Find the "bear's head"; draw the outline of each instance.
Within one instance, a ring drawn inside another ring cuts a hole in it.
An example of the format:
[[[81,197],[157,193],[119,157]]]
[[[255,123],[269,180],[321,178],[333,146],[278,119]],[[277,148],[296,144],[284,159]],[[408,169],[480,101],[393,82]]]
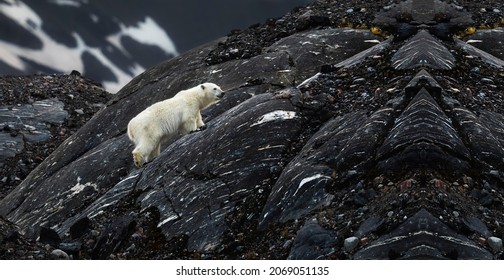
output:
[[[213,83],[204,83],[200,85],[200,87],[204,95],[204,98],[207,102],[207,106],[218,101],[219,99],[223,97],[224,93],[221,89],[220,87]]]

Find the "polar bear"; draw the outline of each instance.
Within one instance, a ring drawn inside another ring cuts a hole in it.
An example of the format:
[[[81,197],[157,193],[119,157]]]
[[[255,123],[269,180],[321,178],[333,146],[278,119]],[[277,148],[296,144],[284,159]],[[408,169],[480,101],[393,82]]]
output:
[[[189,89],[180,91],[176,95],[169,99],[153,104],[133,118],[128,124],[127,132],[129,139],[136,145],[132,153],[134,164],[138,167],[142,167],[144,163],[148,162],[160,154],[160,145],[177,134],[184,135],[205,125],[204,124],[200,111],[205,108],[218,101],[224,94],[220,87],[213,83],[204,83]]]

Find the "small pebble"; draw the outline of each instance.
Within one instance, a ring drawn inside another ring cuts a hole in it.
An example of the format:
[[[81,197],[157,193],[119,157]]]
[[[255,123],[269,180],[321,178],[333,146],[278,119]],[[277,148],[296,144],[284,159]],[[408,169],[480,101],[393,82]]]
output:
[[[488,78],[482,78],[481,81],[488,84],[494,84],[494,81],[492,79]]]
[[[495,251],[501,251],[503,246],[503,242],[502,239],[494,236],[487,238],[487,242],[490,248]]]
[[[352,8],[350,8],[346,10],[346,13],[353,13],[354,11],[354,9]]]
[[[480,68],[478,67],[473,67],[470,71],[474,73],[479,73],[480,72]]]
[[[136,249],[136,245],[135,244],[131,244],[126,250],[126,251],[131,252],[135,250]]]
[[[291,240],[287,240],[283,245],[282,247],[285,249],[289,248],[291,246],[293,241]]]
[[[344,241],[344,247],[345,251],[349,252],[355,249],[359,243],[359,239],[357,237],[353,236],[352,237],[346,238]]]
[[[457,211],[453,211],[453,213],[452,213],[454,217],[459,217],[459,212]]]
[[[500,10],[496,8],[494,8],[493,11],[495,13],[501,13],[501,10]]]
[[[80,251],[82,246],[80,242],[63,242],[59,244],[60,249],[70,253],[76,253]]]
[[[362,94],[361,92],[361,97],[365,99],[369,98],[370,96],[367,92],[363,92]]]
[[[68,260],[69,258],[68,254],[62,250],[60,249],[56,249],[52,251],[51,254],[50,254],[53,259],[64,260]]]
[[[497,170],[492,170],[488,173],[491,175],[495,176],[499,176],[499,171]]]
[[[369,241],[368,237],[364,237],[360,239],[360,243],[365,246],[366,245],[370,242]]]
[[[365,82],[365,78],[358,78],[353,80],[353,84],[361,84]]]
[[[388,213],[387,211],[387,215],[389,218],[393,216],[394,212],[393,211],[389,211]]]

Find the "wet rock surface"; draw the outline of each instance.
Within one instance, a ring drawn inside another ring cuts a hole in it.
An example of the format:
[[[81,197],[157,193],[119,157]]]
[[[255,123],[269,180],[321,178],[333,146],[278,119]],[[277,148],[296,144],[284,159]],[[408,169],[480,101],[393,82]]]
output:
[[[320,0],[315,5],[296,10],[280,19],[232,33],[221,41],[207,44],[146,71],[121,90],[104,108],[65,141],[0,202],[1,231],[0,249],[4,258],[189,259],[486,259],[502,259],[503,218],[502,209],[504,104],[499,51],[481,51],[477,45],[467,48],[469,37],[458,33],[472,25],[498,27],[502,17],[483,13],[483,5],[502,10],[501,4],[433,1],[428,7],[416,1],[367,3],[352,0],[351,6]],[[132,145],[125,134],[128,121],[145,108],[201,81],[213,81],[228,92],[220,102],[202,112],[207,128],[172,140],[164,146],[161,155],[140,169],[134,167],[131,157]],[[385,38],[354,27],[369,27],[374,24],[391,37]],[[12,246],[31,246],[38,254],[12,253]],[[10,144],[16,156],[24,155],[21,144]],[[69,115],[81,112],[62,106]],[[436,47],[436,52],[425,52],[425,47]],[[47,97],[39,102],[58,102]]]

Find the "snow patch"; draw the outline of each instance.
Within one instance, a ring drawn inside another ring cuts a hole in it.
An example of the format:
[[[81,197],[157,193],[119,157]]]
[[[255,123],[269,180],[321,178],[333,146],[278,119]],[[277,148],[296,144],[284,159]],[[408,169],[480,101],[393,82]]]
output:
[[[49,3],[52,3],[61,6],[67,6],[80,7],[81,5],[81,1],[75,0],[50,0]]]
[[[277,120],[287,120],[296,118],[297,114],[295,111],[294,111],[275,110],[277,111],[270,112],[263,115],[256,121],[251,125],[251,127],[265,123]]]
[[[378,44],[382,42],[376,39],[371,39],[369,40],[364,40],[364,42],[369,43],[374,43]]]
[[[325,180],[330,179],[331,179],[331,177],[321,174],[318,174],[302,179],[298,187],[293,195],[294,197],[298,192],[305,184],[314,180],[316,180],[320,178],[324,178]]]
[[[318,78],[321,74],[319,71],[318,73],[311,77],[305,80],[297,86],[297,88],[301,88],[301,87],[309,85],[309,84]]]
[[[180,217],[179,216],[175,214],[173,214],[162,221],[158,223],[157,227],[159,228],[160,227],[168,222],[176,219]]]
[[[113,35],[107,37],[108,42],[115,46],[126,54],[128,54],[127,52],[120,42],[121,36],[128,36],[143,44],[153,45],[158,46],[168,54],[176,56],[178,53],[174,43],[171,39],[161,27],[150,17],[146,17],[143,22],[139,22],[137,26],[130,26],[126,27],[123,23],[120,24],[121,31]]]
[[[480,43],[484,41],[480,40],[471,39],[466,42],[467,43]]]
[[[80,183],[81,179],[79,176],[77,179],[77,184],[72,187],[68,192],[70,192],[71,193],[67,195],[68,200],[69,199],[80,193],[86,189],[87,187],[91,187],[95,190],[94,191],[98,192],[98,188],[97,184],[89,182],[82,184]]]

